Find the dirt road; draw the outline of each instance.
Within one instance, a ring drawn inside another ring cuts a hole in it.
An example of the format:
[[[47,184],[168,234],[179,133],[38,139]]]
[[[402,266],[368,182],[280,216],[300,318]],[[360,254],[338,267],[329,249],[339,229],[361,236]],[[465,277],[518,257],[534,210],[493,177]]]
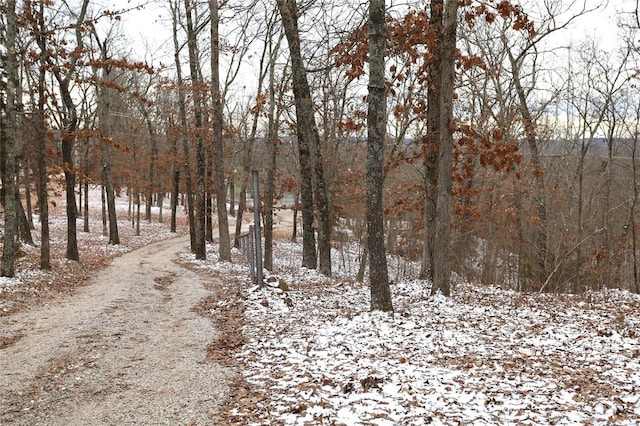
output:
[[[19,425],[216,425],[215,414],[226,390],[229,370],[215,363],[205,361],[206,348],[216,334],[211,321],[198,315],[192,308],[210,294],[204,287],[203,278],[173,262],[177,252],[186,250],[188,239],[182,237],[155,243],[120,257],[75,294],[35,309],[0,319],[0,424]]]

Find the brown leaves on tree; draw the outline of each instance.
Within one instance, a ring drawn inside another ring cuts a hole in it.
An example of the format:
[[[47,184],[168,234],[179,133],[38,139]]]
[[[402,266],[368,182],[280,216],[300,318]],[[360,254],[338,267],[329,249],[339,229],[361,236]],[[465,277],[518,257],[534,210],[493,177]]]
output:
[[[484,168],[493,168],[496,172],[505,171],[510,171],[521,162],[522,156],[518,151],[518,145],[516,140],[503,140],[502,130],[496,128],[486,133],[480,133],[471,126],[466,125],[462,125],[459,129],[462,135],[458,141],[458,151],[463,151],[470,155],[477,156],[479,165]]]
[[[387,31],[388,55],[404,65],[400,67],[394,65],[390,66],[391,81],[405,81],[409,73],[415,73],[419,75],[419,79],[428,79],[428,67],[434,57],[433,53],[437,46],[436,34],[430,26],[428,9],[422,10],[412,10],[400,19],[387,16]],[[524,31],[532,37],[537,33],[532,22],[519,4],[514,4],[507,0],[498,1],[492,0],[475,4],[470,0],[464,2],[464,18],[471,27],[480,19],[484,19],[487,23],[492,24],[499,18],[511,21],[512,28],[517,31]],[[331,51],[337,67],[347,67],[347,76],[352,79],[360,78],[365,72],[365,65],[368,61],[368,24],[364,25],[351,32],[347,39],[335,46]],[[478,57],[460,58],[458,65],[464,69],[483,65]]]
[[[502,0],[498,2],[494,1],[484,2],[477,5],[471,5],[470,1],[467,2],[467,9],[464,14],[465,20],[472,28],[479,19],[483,19],[489,24],[493,24],[499,17],[504,20],[509,20],[513,29],[517,31],[524,31],[531,37],[535,36],[536,32],[533,22],[529,18],[520,5],[511,2],[507,0]]]
[[[368,25],[366,25],[353,31],[345,41],[338,44],[331,50],[331,54],[335,56],[335,65],[338,67],[347,67],[347,76],[352,79],[356,79],[364,75],[364,65],[368,60],[368,40],[367,36],[368,30]]]

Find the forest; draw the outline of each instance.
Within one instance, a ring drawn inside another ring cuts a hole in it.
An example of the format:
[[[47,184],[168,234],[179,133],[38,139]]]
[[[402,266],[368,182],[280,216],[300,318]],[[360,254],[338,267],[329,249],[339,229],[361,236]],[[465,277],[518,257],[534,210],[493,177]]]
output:
[[[102,187],[103,228],[110,245],[120,244],[115,199],[126,196],[133,225],[152,220],[151,209],[170,199],[169,226],[173,233],[182,215],[188,220],[191,250],[200,261],[207,258],[206,244],[216,242],[221,261],[229,261],[241,235],[242,218],[256,206],[251,198],[251,171],[260,170],[260,212],[264,222],[264,267],[273,270],[274,217],[281,208],[294,211],[292,238],[303,241],[299,265],[331,277],[334,253],[347,245],[355,246],[363,267],[353,278],[362,280],[367,260],[372,310],[392,310],[388,262],[397,263],[431,285],[431,293],[451,294],[453,276],[518,292],[577,294],[609,288],[640,293],[637,147],[640,133],[639,48],[640,15],[633,2],[468,0],[358,3],[281,0],[224,1],[162,0],[126,4],[84,0],[4,0],[0,2],[0,118],[3,225],[2,276],[13,277],[20,245],[34,245],[34,214],[38,219],[40,269],[51,269],[49,214],[52,191],[65,192],[66,259],[82,263],[77,234],[88,231],[89,185]],[[136,32],[149,35],[149,41],[137,42]]]

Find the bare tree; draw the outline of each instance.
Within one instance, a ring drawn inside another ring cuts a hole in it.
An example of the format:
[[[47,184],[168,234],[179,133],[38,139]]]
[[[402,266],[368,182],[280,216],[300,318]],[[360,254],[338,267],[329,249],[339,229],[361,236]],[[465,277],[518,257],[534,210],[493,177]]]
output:
[[[274,35],[273,26],[270,22],[268,34],[269,64],[268,70],[269,76],[269,98],[267,134],[267,156],[265,199],[265,212],[264,235],[265,240],[264,249],[264,265],[266,269],[273,271],[273,216],[276,165],[277,145],[280,110],[276,111],[276,104],[278,100],[276,97],[276,73],[275,69],[276,63],[276,59],[280,51],[280,47],[284,34],[280,31],[277,39],[274,44]]]
[[[98,88],[98,108],[100,139],[100,145],[102,157],[102,174],[106,197],[109,229],[109,244],[116,245],[120,244],[116,209],[115,202],[115,191],[113,183],[112,160],[110,133],[111,133],[110,126],[109,114],[111,110],[111,98],[112,94],[109,86],[113,85],[113,67],[109,62],[110,58],[109,47],[109,36],[107,35],[104,40],[101,40],[93,24],[90,28],[97,45],[99,49],[101,69],[101,82]]]
[[[456,49],[458,0],[449,0],[445,3],[439,0],[431,3],[431,14],[430,21],[434,34],[434,57],[429,69],[430,87],[428,97],[427,125],[429,146],[424,150],[426,154],[425,164],[426,210],[426,227],[422,274],[425,278],[430,270],[433,283],[431,288],[432,294],[440,292],[446,296],[450,295],[451,253],[451,202],[453,139],[452,128]],[[425,263],[431,267],[425,269]]]
[[[196,226],[191,168],[190,164],[189,141],[185,134],[187,127],[186,97],[182,72],[180,56],[181,47],[178,38],[179,6],[178,0],[169,2],[172,15],[172,32],[174,48],[174,60],[176,68],[176,77],[178,89],[178,105],[181,130],[179,139],[182,141],[185,181],[187,200],[187,210],[189,222],[190,238],[190,247],[192,252],[196,253]],[[177,205],[178,190],[174,190],[174,205]],[[174,170],[174,180],[177,176]]]
[[[327,276],[331,276],[331,217],[329,201],[325,184],[322,156],[320,150],[320,138],[314,115],[313,103],[307,78],[307,71],[304,65],[301,50],[298,26],[298,10],[295,0],[278,0],[277,4],[282,20],[289,47],[292,68],[297,124],[296,129],[298,138],[303,216],[303,265],[309,268],[315,268],[317,260],[315,247],[313,203],[314,196],[318,211],[318,249],[320,264],[320,272]]]
[[[38,95],[37,112],[38,140],[37,167],[38,201],[40,212],[41,235],[40,260],[40,267],[46,270],[51,269],[50,256],[50,243],[48,197],[48,178],[46,156],[47,131],[45,121],[46,62],[47,41],[44,14],[44,0],[38,0],[38,6],[37,17],[31,21],[36,25],[36,40],[39,50],[39,64],[37,90]]]
[[[213,139],[214,151],[213,160],[214,178],[216,190],[216,195],[218,222],[219,244],[219,255],[221,260],[226,261],[231,261],[231,250],[229,229],[226,198],[226,188],[224,174],[224,153],[222,96],[220,90],[219,65],[220,44],[218,27],[219,23],[218,4],[217,0],[210,0],[209,5],[211,17],[211,58],[213,117]]]
[[[66,189],[67,240],[66,257],[71,260],[79,260],[79,255],[77,241],[77,230],[76,219],[78,213],[75,196],[75,174],[73,153],[74,149],[75,132],[77,127],[78,121],[76,106],[71,93],[71,85],[76,69],[76,65],[84,45],[82,29],[85,21],[89,0],[83,0],[75,25],[76,52],[69,57],[65,68],[53,62],[53,58],[48,56],[47,61],[58,83],[63,106],[63,129],[61,139],[62,160],[64,169]]]
[[[434,54],[428,67],[430,83],[427,93],[427,134],[424,141],[426,145],[423,149],[425,165],[424,181],[425,189],[425,230],[420,278],[433,280],[433,259],[436,224],[437,183],[439,120],[441,107],[439,97],[440,86],[438,82],[442,67],[441,42],[443,35],[443,0],[435,0],[430,2],[430,13],[429,17],[430,29],[433,33],[433,40],[430,49]]]
[[[370,65],[368,90],[369,90],[367,123],[368,127],[366,186],[367,220],[367,248],[369,260],[369,274],[372,310],[392,311],[393,307],[390,293],[386,255],[382,196],[384,183],[383,162],[384,143],[386,135],[387,116],[386,111],[385,61],[386,39],[385,10],[385,0],[370,0],[369,11],[369,57]]]
[[[6,14],[7,25],[6,30],[7,64],[7,99],[6,104],[7,116],[4,143],[4,172],[2,178],[4,197],[5,219],[5,227],[3,239],[3,252],[0,272],[0,276],[11,277],[15,276],[15,242],[17,231],[16,203],[20,201],[16,199],[16,177],[15,142],[17,123],[17,88],[18,84],[16,43],[17,29],[16,4],[15,0],[8,0]]]

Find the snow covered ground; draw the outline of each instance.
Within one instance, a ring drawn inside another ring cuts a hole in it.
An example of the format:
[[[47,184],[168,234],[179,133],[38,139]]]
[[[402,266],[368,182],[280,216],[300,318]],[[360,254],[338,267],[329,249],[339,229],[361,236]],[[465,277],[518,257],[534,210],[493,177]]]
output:
[[[194,264],[245,280],[244,298],[246,322],[243,331],[247,342],[236,355],[245,380],[261,395],[255,403],[240,405],[233,414],[237,424],[274,425],[548,425],[640,425],[640,296],[619,291],[603,291],[578,297],[523,294],[464,283],[457,284],[451,298],[430,298],[427,283],[406,278],[392,267],[400,262],[390,262],[395,314],[369,313],[369,291],[367,285],[351,281],[358,267],[353,250],[337,250],[333,256],[335,278],[328,279],[310,270],[300,269],[300,245],[278,240],[274,250],[276,284],[281,279],[289,289],[251,287],[246,266],[221,262],[216,259],[215,246],[209,246],[209,260]],[[121,223],[124,240],[121,250],[129,250],[153,239],[163,238],[169,224],[154,224],[143,224],[140,238],[132,234],[131,223]],[[101,224],[92,221],[92,234],[79,233],[82,259],[90,258],[91,251],[113,250],[101,234]],[[31,268],[23,268],[15,279],[0,281],[0,291],[13,291],[32,286],[37,277],[29,276]],[[124,198],[118,203],[124,222],[126,214]],[[56,219],[52,226],[62,228],[65,221]],[[61,253],[64,241],[53,241]],[[55,262],[66,263],[59,253]]]
[[[38,214],[33,214],[34,228],[32,235],[36,246],[21,245],[27,255],[16,259],[16,275],[12,278],[0,277],[0,312],[7,311],[12,303],[2,300],[2,293],[9,293],[13,292],[38,294],[49,289],[53,283],[67,280],[66,274],[89,265],[103,263],[105,259],[111,258],[149,244],[154,241],[170,238],[176,236],[169,231],[170,212],[169,199],[165,198],[163,210],[164,223],[158,223],[160,210],[156,205],[151,208],[152,222],[144,220],[144,210],[140,225],[140,235],[135,235],[135,229],[129,214],[129,199],[124,193],[116,199],[120,245],[110,245],[108,236],[103,235],[101,215],[101,196],[100,187],[91,184],[89,194],[90,211],[89,218],[89,232],[83,232],[84,217],[77,217],[77,237],[80,260],[79,264],[65,259],[67,222],[64,198],[64,192],[50,193],[50,200],[55,201],[49,208],[50,243],[52,270],[44,271],[39,268],[40,254],[40,240],[41,232]],[[186,232],[186,218],[182,208],[180,208],[178,222],[179,232]],[[0,228],[5,225],[0,219]]]
[[[255,405],[237,408],[233,414],[239,424],[330,425],[575,425],[640,425],[640,296],[618,291],[604,291],[579,297],[521,294],[491,287],[457,284],[452,298],[430,298],[425,281],[402,281],[392,286],[395,314],[369,313],[369,291],[366,285],[350,281],[341,269],[329,280],[312,271],[298,268],[300,246],[279,240],[275,248],[277,279],[288,285],[288,289],[249,287],[245,291],[246,343],[236,358],[242,363],[244,379],[263,395]],[[229,272],[229,264],[206,262],[212,267]],[[244,273],[234,264],[234,274]]]

